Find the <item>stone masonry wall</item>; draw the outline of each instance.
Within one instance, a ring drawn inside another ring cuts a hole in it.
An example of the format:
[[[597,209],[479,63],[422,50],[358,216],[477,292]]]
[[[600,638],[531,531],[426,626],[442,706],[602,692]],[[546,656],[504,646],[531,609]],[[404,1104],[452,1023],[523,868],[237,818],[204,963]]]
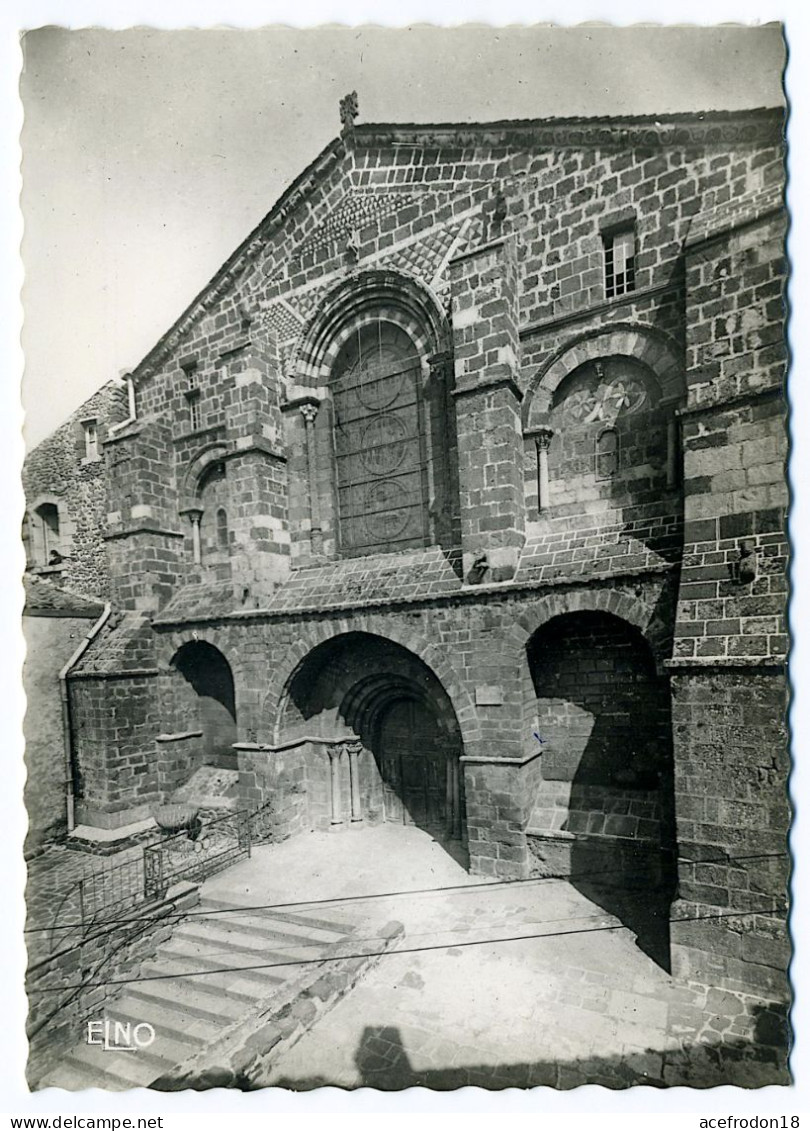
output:
[[[29,702],[24,722],[26,770],[27,774],[24,793],[28,825],[26,852],[32,854],[64,834],[66,827],[66,773],[59,672],[76,650],[94,621],[85,617],[47,617],[25,616],[23,622],[27,651],[23,674],[24,688]]]
[[[788,861],[784,841],[790,818],[787,790],[788,764],[784,738],[787,568],[785,459],[787,452],[782,387],[786,363],[784,332],[784,227],[777,194],[766,192],[708,214],[691,238],[687,253],[687,376],[689,395],[683,418],[685,485],[685,542],[673,661],[680,890],[679,915],[701,921],[673,924],[674,957],[682,976],[741,992],[745,984],[785,1001],[787,950],[783,919]]]
[[[22,477],[28,515],[32,512],[44,495],[58,503],[62,562],[54,567],[40,561],[31,562],[35,571],[75,592],[106,598],[110,593],[109,569],[101,536],[106,508],[106,488],[100,448],[110,425],[126,417],[126,391],[109,382],[84,403],[51,435],[30,452],[25,461]],[[91,419],[98,422],[99,460],[87,460],[83,421]]]
[[[681,672],[673,677],[673,724],[676,746],[676,786],[678,802],[679,901],[673,908],[672,938],[676,970],[690,981],[740,992],[752,986],[774,1000],[786,1001],[790,948],[785,921],[789,859],[786,840],[790,812],[786,786],[788,758],[785,724],[786,698],[782,673],[742,670]]]

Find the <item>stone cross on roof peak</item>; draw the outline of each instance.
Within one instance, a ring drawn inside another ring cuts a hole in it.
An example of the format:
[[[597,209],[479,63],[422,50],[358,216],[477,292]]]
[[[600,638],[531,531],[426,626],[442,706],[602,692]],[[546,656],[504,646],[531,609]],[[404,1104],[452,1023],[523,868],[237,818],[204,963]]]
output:
[[[358,116],[359,110],[358,96],[356,91],[353,91],[340,100],[340,116],[343,128],[342,133],[351,133],[354,127],[354,119]]]

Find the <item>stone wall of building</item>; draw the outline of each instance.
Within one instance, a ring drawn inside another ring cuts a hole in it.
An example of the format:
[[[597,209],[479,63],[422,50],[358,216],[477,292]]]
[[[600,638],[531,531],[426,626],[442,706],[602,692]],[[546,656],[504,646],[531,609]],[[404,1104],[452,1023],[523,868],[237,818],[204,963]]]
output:
[[[29,569],[38,576],[46,577],[72,591],[103,598],[110,595],[110,576],[102,535],[106,521],[106,487],[102,457],[102,445],[112,425],[126,417],[126,389],[111,381],[85,402],[51,435],[30,452],[24,464],[23,481],[26,503],[24,530]],[[60,530],[55,544],[60,561],[53,561],[50,549],[45,556],[37,531],[37,510],[43,503],[56,505]],[[85,429],[92,421],[96,427],[97,446],[88,453]]]
[[[59,680],[60,671],[77,649],[92,622],[86,616],[57,618],[26,615],[22,621],[27,651],[23,674],[23,684],[28,703],[24,724],[26,775],[24,798],[28,822],[26,853],[32,855],[65,834],[67,823],[66,799],[67,793],[62,707]]]
[[[790,817],[787,790],[788,763],[784,726],[787,698],[785,679],[788,544],[785,527],[787,446],[782,388],[786,370],[784,222],[778,193],[771,189],[746,202],[732,201],[707,213],[689,238],[686,255],[688,400],[682,414],[685,487],[685,540],[672,669],[681,899],[672,916],[698,922],[673,923],[673,956],[684,976],[741,991],[745,983],[777,998],[785,994],[787,951],[784,924],[789,860],[784,840]]]

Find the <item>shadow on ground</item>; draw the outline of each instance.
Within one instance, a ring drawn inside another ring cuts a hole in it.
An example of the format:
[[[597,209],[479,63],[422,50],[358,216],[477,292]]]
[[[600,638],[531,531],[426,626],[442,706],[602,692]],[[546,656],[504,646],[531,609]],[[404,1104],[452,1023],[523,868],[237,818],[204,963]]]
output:
[[[368,1087],[384,1091],[400,1091],[415,1086],[442,1091],[471,1086],[492,1090],[546,1086],[562,1090],[593,1083],[617,1090],[634,1086],[707,1088],[728,1085],[751,1088],[792,1083],[787,1063],[789,1036],[787,1021],[775,1030],[772,1011],[757,1010],[753,1040],[693,1045],[662,1051],[648,1049],[616,1056],[594,1057],[582,1060],[453,1065],[419,1069],[413,1066],[397,1026],[372,1026],[365,1028],[354,1057],[359,1077],[350,1089]],[[275,1077],[271,1085],[262,1084],[256,1071],[239,1073],[227,1068],[214,1067],[193,1078],[162,1082],[158,1090],[205,1090],[218,1086],[254,1092],[268,1086],[304,1091],[325,1087],[345,1086],[321,1075],[302,1078]]]

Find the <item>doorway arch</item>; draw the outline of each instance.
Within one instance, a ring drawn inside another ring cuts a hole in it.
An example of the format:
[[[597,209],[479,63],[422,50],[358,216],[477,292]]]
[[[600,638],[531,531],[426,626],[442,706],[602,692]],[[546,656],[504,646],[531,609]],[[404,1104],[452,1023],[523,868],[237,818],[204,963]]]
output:
[[[363,632],[348,632],[316,646],[299,664],[286,689],[278,732],[281,743],[305,736],[322,737],[324,741],[357,743],[360,759],[355,802],[363,820],[416,825],[438,838],[462,840],[465,832],[463,786],[459,764],[464,742],[451,700],[435,673],[415,653],[383,637]]]

